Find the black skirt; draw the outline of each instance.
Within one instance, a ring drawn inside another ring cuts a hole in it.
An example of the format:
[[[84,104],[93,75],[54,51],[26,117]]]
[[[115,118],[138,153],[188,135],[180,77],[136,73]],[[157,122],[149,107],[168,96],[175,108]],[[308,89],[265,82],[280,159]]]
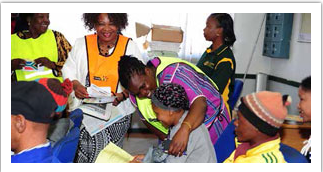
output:
[[[130,121],[131,115],[127,115],[115,123],[91,137],[90,135],[85,128],[83,124],[81,125],[80,130],[80,135],[79,142],[74,161],[76,163],[94,163],[97,157],[101,150],[103,150],[110,141],[122,148],[123,142],[124,137],[126,133],[130,126]]]

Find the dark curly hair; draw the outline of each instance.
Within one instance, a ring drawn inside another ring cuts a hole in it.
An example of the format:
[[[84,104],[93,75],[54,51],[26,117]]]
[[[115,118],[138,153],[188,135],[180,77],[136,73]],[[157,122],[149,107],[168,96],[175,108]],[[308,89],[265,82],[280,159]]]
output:
[[[146,65],[141,61],[137,59],[138,58],[132,56],[124,55],[125,56],[121,56],[121,58],[119,62],[118,63],[118,70],[119,80],[122,86],[126,89],[128,89],[129,85],[129,82],[133,74],[144,75],[145,73],[145,69]]]
[[[232,46],[236,40],[236,39],[233,26],[233,21],[230,15],[226,13],[213,13],[208,17],[211,17],[217,20],[221,28],[222,26],[223,30],[223,40],[224,44],[228,46]]]
[[[114,24],[118,29],[119,32],[121,32],[121,30],[125,29],[128,24],[128,17],[127,13],[107,13],[108,15],[109,20],[114,23]],[[85,27],[90,31],[93,30],[98,21],[98,16],[102,13],[84,13],[82,18],[84,22]]]
[[[303,90],[307,91],[311,91],[311,76],[309,76],[304,79],[302,81],[300,86],[301,86]]]
[[[159,102],[163,104],[164,106],[174,108],[178,108],[186,110],[190,109],[189,108],[189,103],[187,95],[184,88],[180,85],[173,83],[166,83],[168,84],[163,84],[158,87],[153,93],[153,97],[155,97],[158,101]]]
[[[29,17],[33,18],[31,17],[33,17],[35,13],[18,13],[18,16],[16,20],[16,25],[14,31],[14,33],[19,32],[24,30],[28,30],[29,28],[28,22],[27,19]]]

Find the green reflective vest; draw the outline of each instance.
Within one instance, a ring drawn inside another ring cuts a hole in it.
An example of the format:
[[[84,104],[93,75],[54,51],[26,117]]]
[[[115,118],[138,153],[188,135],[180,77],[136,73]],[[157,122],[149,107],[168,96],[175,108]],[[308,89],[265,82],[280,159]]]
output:
[[[47,31],[39,36],[38,38],[34,39],[33,38],[23,39],[19,38],[17,34],[11,34],[11,60],[19,58],[28,61],[32,61],[36,59],[41,57],[45,57],[52,61],[56,63],[58,60],[58,53],[56,40],[53,31],[47,28]],[[62,77],[55,77],[53,74],[51,69],[44,67],[44,71],[31,71],[15,70],[16,75],[17,77],[17,81],[31,81],[40,78],[54,78],[59,79],[62,83]]]
[[[157,116],[153,110],[152,108],[151,99],[147,98],[141,98],[141,99],[136,96],[136,100],[138,108],[142,115],[148,123],[156,128],[165,134],[169,133],[168,132],[168,128],[165,128],[160,121],[151,121],[148,119],[153,119],[157,118]],[[178,58],[168,57],[159,57],[160,61],[160,63],[157,68],[156,71],[156,78],[157,88],[159,85],[159,81],[157,77],[158,75],[159,74],[168,66],[175,63],[183,63],[188,65],[194,69],[196,71],[203,74],[207,77],[209,76],[205,75],[203,71],[193,64],[189,62],[182,60]],[[218,89],[217,85],[210,79],[209,79],[215,87],[216,88]]]

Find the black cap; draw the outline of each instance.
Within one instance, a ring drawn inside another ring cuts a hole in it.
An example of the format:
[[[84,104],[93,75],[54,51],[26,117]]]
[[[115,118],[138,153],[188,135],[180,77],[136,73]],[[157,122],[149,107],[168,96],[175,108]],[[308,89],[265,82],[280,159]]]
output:
[[[51,123],[53,119],[52,116],[55,111],[57,104],[49,91],[42,85],[34,81],[18,81],[20,82],[15,82],[11,84],[11,114],[16,115],[20,114],[24,116],[27,120],[40,123]]]

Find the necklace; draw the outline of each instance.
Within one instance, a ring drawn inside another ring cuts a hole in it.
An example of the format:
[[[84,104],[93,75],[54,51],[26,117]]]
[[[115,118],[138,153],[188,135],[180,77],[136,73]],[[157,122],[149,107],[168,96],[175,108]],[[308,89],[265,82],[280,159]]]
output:
[[[97,42],[100,55],[105,56],[107,57],[109,54],[109,50],[114,47],[115,47],[117,40],[116,38],[113,44],[109,44],[106,46],[101,46],[99,42],[99,38],[98,36]]]

